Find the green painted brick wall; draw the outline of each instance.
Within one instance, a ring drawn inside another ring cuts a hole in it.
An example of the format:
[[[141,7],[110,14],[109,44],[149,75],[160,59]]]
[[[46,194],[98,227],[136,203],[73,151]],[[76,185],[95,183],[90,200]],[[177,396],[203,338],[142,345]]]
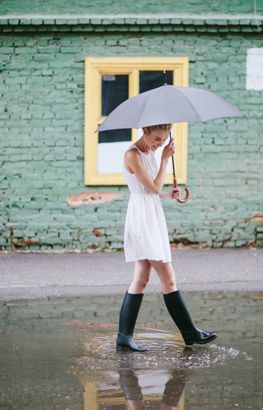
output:
[[[2,0],[0,4],[1,9],[0,14],[13,14],[15,15],[24,13],[27,14],[59,14],[74,13],[72,14],[84,13],[105,14],[110,13],[114,14],[119,13],[172,13],[237,13],[253,13],[255,5],[254,0],[165,0],[158,1],[154,0],[98,0],[93,1],[81,0],[75,1],[63,0]],[[263,4],[262,0],[257,0],[257,12],[263,12]]]
[[[212,121],[206,124],[197,124],[189,126],[188,185],[191,191],[191,200],[183,206],[171,201],[164,203],[171,242],[191,242],[207,246],[244,246],[250,241],[261,246],[263,242],[262,224],[252,217],[263,214],[262,171],[263,146],[262,141],[263,117],[262,109],[263,91],[246,91],[246,50],[253,47],[262,47],[262,33],[255,33],[134,33],[20,33],[0,34],[0,87],[1,91],[0,110],[0,221],[1,227],[0,248],[9,250],[14,248],[33,251],[55,250],[122,249],[123,229],[128,192],[126,187],[89,188],[83,185],[84,64],[86,56],[121,56],[125,55],[174,56],[188,56],[190,60],[190,85],[204,87],[219,93],[247,113],[246,118]],[[121,195],[118,201],[96,205],[82,205],[78,207],[70,207],[67,202],[68,196],[86,191],[116,191]],[[93,233],[93,229],[100,229],[104,235],[97,238]]]

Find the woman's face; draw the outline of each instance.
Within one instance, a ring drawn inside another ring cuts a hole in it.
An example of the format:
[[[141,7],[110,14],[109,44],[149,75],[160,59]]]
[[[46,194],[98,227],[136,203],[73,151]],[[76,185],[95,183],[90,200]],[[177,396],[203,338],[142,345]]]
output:
[[[169,130],[161,129],[162,128],[159,128],[149,131],[146,129],[144,131],[144,137],[145,141],[149,148],[149,149],[154,151],[162,146],[167,139],[169,135]]]

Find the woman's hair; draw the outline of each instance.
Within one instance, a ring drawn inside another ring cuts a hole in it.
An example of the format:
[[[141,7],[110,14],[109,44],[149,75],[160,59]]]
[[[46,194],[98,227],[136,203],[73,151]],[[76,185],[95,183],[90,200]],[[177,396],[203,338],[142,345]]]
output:
[[[149,132],[154,131],[152,130],[158,129],[171,130],[172,126],[172,124],[161,124],[159,125],[155,125],[144,127],[143,126],[143,130],[147,130]]]

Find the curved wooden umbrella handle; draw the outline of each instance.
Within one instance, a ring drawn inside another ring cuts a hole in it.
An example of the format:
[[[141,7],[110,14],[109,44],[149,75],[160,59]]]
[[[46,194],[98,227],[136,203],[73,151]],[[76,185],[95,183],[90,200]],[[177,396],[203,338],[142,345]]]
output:
[[[186,186],[184,189],[185,193],[185,197],[183,198],[177,198],[177,201],[180,203],[184,203],[188,201],[190,197],[190,192],[188,188]]]
[[[188,201],[190,197],[190,190],[186,187],[184,188],[185,194],[184,198],[177,198],[176,200],[180,203],[184,203]],[[177,188],[177,182],[176,178],[174,178],[173,183],[174,188]]]

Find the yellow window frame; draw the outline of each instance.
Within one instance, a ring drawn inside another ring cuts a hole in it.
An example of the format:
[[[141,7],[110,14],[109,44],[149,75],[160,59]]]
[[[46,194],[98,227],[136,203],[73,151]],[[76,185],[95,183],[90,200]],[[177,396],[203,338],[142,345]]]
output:
[[[129,98],[139,94],[139,71],[173,71],[174,85],[183,86],[188,86],[189,68],[189,62],[188,57],[164,57],[89,57],[85,59],[85,115],[84,138],[84,183],[91,186],[98,185],[127,185],[122,173],[97,173],[97,157],[98,133],[95,132],[98,126],[104,119],[101,115],[101,81],[102,75],[121,74],[125,74],[129,75]],[[184,185],[187,181],[188,132],[187,123],[179,123],[173,125],[173,134],[175,137],[176,146],[175,161],[177,182]],[[172,184],[172,172],[167,172],[165,183]],[[131,143],[135,142],[137,138],[137,130],[133,129]]]

